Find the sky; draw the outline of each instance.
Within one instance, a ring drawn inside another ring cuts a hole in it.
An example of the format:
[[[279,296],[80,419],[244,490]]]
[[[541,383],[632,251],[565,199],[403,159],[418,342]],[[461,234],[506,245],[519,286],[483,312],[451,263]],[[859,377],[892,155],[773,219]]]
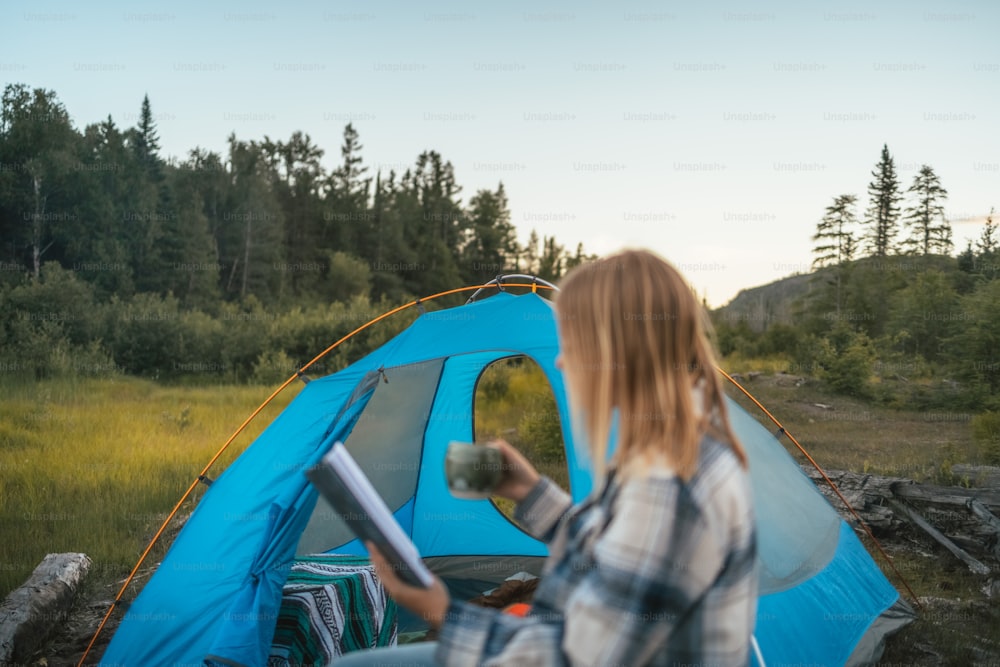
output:
[[[950,195],[946,207],[958,251],[980,234],[987,212],[1000,204],[1000,7],[996,0],[823,2],[502,2],[120,2],[85,3],[7,0],[0,8],[0,81],[55,90],[79,130],[110,115],[121,127],[135,125],[143,96],[149,94],[164,157],[184,158],[195,146],[226,154],[227,138],[284,140],[300,129],[325,151],[326,167],[337,165],[344,126],[350,121],[358,131],[369,172],[407,169],[424,150],[435,150],[453,164],[464,203],[478,190],[504,184],[521,241],[534,229],[570,248],[603,254],[628,246],[650,247],[675,263],[712,307],[727,303],[740,290],[810,269],[815,226],[836,195],[856,194],[863,214],[869,181],[883,145],[887,143],[905,190],[923,163],[932,166]]]

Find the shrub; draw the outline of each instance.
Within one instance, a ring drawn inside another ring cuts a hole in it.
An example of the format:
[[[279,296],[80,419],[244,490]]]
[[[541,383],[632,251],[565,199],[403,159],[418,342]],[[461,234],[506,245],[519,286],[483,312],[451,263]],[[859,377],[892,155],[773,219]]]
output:
[[[870,340],[865,334],[854,331],[845,326],[839,326],[822,338],[812,335],[807,336],[801,340],[796,349],[794,366],[800,373],[809,373],[822,380],[824,384],[836,393],[862,398],[871,397],[872,393],[870,382],[875,355]]]
[[[537,405],[536,409],[526,412],[521,419],[518,428],[518,432],[526,450],[532,452],[531,460],[544,463],[560,462],[565,461],[565,452],[560,420],[557,411],[554,399],[549,391],[549,400]]]
[[[175,373],[177,360],[182,358],[183,342],[178,301],[173,296],[161,297],[154,294],[141,293],[124,302],[113,297],[105,322],[105,340],[109,345],[115,362],[129,373],[157,378]]]
[[[992,465],[1000,465],[1000,413],[988,411],[972,417],[971,426],[974,439],[981,448],[985,463]]]
[[[260,354],[253,368],[252,379],[254,383],[268,386],[279,385],[299,369],[300,365],[296,364],[283,350],[271,350]]]
[[[872,357],[872,351],[863,342],[855,342],[841,352],[835,352],[826,360],[823,380],[834,392],[856,397],[868,397],[871,393],[870,384]]]

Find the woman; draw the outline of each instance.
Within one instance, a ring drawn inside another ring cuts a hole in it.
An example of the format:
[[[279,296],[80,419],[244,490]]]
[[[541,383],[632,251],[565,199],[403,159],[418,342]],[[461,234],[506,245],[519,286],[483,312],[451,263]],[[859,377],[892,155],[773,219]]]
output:
[[[566,380],[577,440],[586,439],[595,471],[595,490],[578,506],[506,442],[499,442],[508,466],[496,494],[518,502],[515,518],[532,535],[547,542],[550,553],[528,617],[520,618],[453,601],[439,579],[429,591],[404,585],[370,545],[373,562],[389,593],[403,606],[422,616],[439,631],[439,642],[348,654],[337,665],[621,665],[747,665],[757,600],[756,543],[746,456],[730,427],[704,311],[676,269],[648,251],[627,251],[574,269],[564,281],[556,301],[561,350],[557,363]],[[617,432],[614,452],[609,455],[607,444],[613,431]]]

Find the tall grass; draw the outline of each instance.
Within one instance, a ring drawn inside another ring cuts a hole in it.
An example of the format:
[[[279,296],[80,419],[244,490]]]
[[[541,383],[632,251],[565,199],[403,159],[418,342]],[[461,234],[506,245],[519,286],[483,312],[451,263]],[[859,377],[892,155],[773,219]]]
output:
[[[0,384],[0,597],[20,585],[47,552],[85,552],[93,561],[93,569],[113,578],[128,572],[164,518],[218,448],[270,392],[267,388],[242,386],[170,387],[135,378],[119,377],[112,379],[62,379],[29,384]],[[216,478],[296,394],[298,387],[289,387],[233,444],[208,474]]]

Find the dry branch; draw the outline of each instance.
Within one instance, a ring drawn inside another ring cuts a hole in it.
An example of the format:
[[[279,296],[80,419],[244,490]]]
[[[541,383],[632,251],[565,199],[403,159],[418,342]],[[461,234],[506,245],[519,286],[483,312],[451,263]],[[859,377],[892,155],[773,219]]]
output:
[[[914,523],[966,564],[973,573],[981,575],[988,575],[991,569],[971,556],[929,523],[917,512],[913,509],[896,500],[888,499],[888,505],[898,512],[905,515]]]

